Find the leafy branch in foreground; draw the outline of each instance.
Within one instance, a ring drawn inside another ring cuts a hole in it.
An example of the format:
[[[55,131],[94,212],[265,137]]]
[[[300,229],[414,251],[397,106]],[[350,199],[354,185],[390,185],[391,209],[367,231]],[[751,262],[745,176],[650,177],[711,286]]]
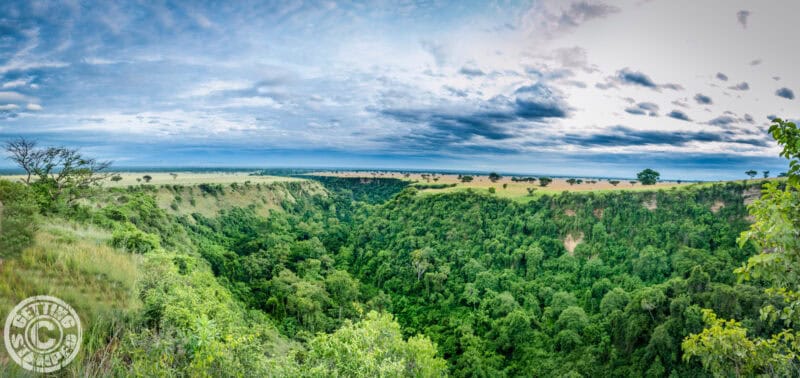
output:
[[[711,310],[704,310],[704,319],[708,327],[698,334],[691,335],[683,341],[684,360],[688,361],[697,356],[705,368],[718,376],[765,374],[772,376],[800,376],[800,330],[800,294],[796,290],[800,285],[800,132],[794,123],[776,119],[769,131],[783,148],[781,155],[791,160],[787,183],[783,188],[778,182],[768,183],[764,188],[762,197],[750,205],[750,211],[756,220],[749,230],[742,233],[738,241],[741,248],[751,241],[762,252],[750,258],[745,265],[734,271],[741,281],[762,280],[770,285],[764,292],[776,301],[761,308],[761,319],[771,324],[782,323],[783,329],[766,339],[760,338],[749,339],[741,323],[731,320],[719,320]]]

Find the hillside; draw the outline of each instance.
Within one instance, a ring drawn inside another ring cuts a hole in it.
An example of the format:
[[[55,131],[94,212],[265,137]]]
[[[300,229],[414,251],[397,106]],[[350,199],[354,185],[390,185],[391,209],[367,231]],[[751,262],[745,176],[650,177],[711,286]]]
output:
[[[279,376],[312,374],[335,360],[359,370],[375,364],[386,367],[388,356],[429,362],[454,376],[650,375],[701,374],[700,365],[681,363],[680,341],[703,327],[700,308],[712,308],[722,316],[743,319],[755,334],[768,332],[757,312],[766,299],[758,286],[737,283],[731,271],[755,252],[752,248],[738,249],[734,240],[748,225],[746,207],[758,188],[732,183],[653,191],[617,191],[540,195],[524,204],[469,190],[428,195],[389,179],[322,179],[318,181],[142,186],[104,189],[62,215],[27,215],[38,219],[31,246],[3,258],[4,310],[32,293],[51,293],[71,302],[93,327],[80,360],[69,367],[77,374],[217,374],[234,369]],[[327,355],[321,351],[335,343],[356,343],[355,335],[375,327],[397,330],[396,339],[383,355]],[[402,375],[437,375],[430,371],[402,369]],[[20,200],[24,186],[7,184]],[[6,214],[0,224],[9,224],[9,201],[4,199]]]

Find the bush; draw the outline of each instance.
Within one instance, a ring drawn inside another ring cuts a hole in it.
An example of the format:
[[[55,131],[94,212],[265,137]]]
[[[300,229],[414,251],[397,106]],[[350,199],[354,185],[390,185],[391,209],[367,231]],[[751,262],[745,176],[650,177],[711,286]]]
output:
[[[125,224],[117,228],[112,235],[111,244],[115,247],[120,248],[129,252],[138,253],[146,253],[155,250],[160,249],[160,239],[158,235],[147,233],[140,230],[130,223],[125,223]]]
[[[20,183],[16,183],[5,180],[0,180],[0,259],[14,256],[26,247],[32,243],[35,230],[35,215],[38,210],[34,197],[29,188]]]

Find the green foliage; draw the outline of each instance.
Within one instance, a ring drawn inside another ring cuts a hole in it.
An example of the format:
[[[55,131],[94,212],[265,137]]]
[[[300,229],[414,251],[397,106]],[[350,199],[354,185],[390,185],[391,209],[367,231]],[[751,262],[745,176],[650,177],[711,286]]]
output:
[[[548,177],[540,177],[539,180],[539,184],[541,187],[545,187],[547,186],[553,181],[552,178]]]
[[[649,168],[637,173],[637,180],[643,185],[653,185],[658,182],[660,177],[660,173]]]
[[[423,333],[436,342],[449,363],[452,375],[519,376],[556,376],[572,374],[603,376],[692,375],[700,366],[683,364],[680,343],[684,337],[703,328],[701,307],[711,307],[727,313],[740,315],[751,324],[760,324],[759,309],[766,297],[749,285],[737,285],[731,270],[753,253],[753,249],[737,250],[736,235],[747,227],[740,183],[652,193],[620,192],[541,196],[523,205],[472,191],[423,196],[408,191],[357,219],[344,255],[335,255],[361,283],[363,293],[382,292],[389,298],[387,308],[409,334]],[[571,255],[564,247],[567,234],[582,240]],[[715,214],[709,209],[717,199],[729,204]],[[652,200],[659,206],[651,211],[643,204]],[[572,209],[575,215],[565,215],[564,209]]]
[[[793,185],[800,185],[800,130],[795,123],[775,118],[769,130],[773,138],[783,147],[780,156],[789,159],[789,170],[786,174],[789,178],[789,183]]]
[[[419,190],[432,189],[442,189],[446,188],[455,187],[456,185],[455,183],[447,184],[443,183],[439,184],[420,184],[418,183],[413,185],[413,187]]]
[[[304,176],[302,177],[312,179],[319,182],[329,190],[345,197],[353,201],[359,201],[372,204],[383,203],[407,187],[409,183],[403,180],[390,178],[345,178],[325,176]]]
[[[15,256],[26,247],[32,243],[36,226],[36,220],[35,215],[38,211],[33,195],[28,187],[20,183],[16,183],[5,180],[0,180],[0,259]]]
[[[116,229],[113,233],[111,241],[111,245],[122,250],[134,253],[145,253],[160,249],[160,239],[158,235],[147,233],[140,230],[130,223],[124,223]]]
[[[800,133],[793,123],[775,119],[770,131],[783,148],[781,156],[790,159],[790,174],[785,185],[775,182],[766,184],[761,198],[750,205],[750,211],[755,220],[750,229],[742,233],[738,243],[742,247],[753,245],[762,252],[749,258],[746,263],[734,271],[741,281],[765,282],[770,286],[764,291],[770,300],[761,310],[761,318],[773,327],[765,334],[756,334],[754,338],[748,338],[743,323],[732,320],[720,320],[712,310],[706,310],[704,314],[708,327],[698,334],[689,336],[683,343],[686,359],[697,356],[705,368],[717,376],[763,374],[774,376],[794,376],[800,369],[800,334],[797,330],[800,323],[800,294],[797,290],[800,285],[800,204],[800,171],[798,167],[800,156]]]
[[[495,172],[491,172],[488,176],[488,177],[490,181],[495,182],[501,179],[502,177],[502,176]]]
[[[303,377],[335,376],[350,377],[445,377],[447,372],[446,362],[437,356],[436,346],[426,336],[415,336],[404,341],[399,325],[393,320],[391,315],[371,312],[361,321],[354,324],[348,321],[333,334],[319,334],[309,342],[308,351],[294,357],[302,361],[295,366],[282,366],[283,371],[289,375]]]

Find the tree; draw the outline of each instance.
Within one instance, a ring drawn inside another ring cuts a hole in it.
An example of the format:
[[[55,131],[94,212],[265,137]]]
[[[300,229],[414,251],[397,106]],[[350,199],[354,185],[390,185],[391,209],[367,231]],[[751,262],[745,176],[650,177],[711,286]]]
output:
[[[170,176],[172,176],[173,180],[177,179],[178,175],[177,173],[170,173]]]
[[[620,182],[621,181],[615,180],[609,180],[609,183],[614,186],[617,186]]]
[[[749,170],[744,173],[749,176],[751,179],[755,177],[758,172],[755,170]]]
[[[118,182],[122,180],[123,178],[119,175],[114,175],[109,179],[113,182]]]
[[[488,177],[490,181],[495,182],[501,179],[502,177],[502,176],[495,172],[491,172],[488,176]]]
[[[496,191],[497,190],[493,187],[489,187],[488,190],[488,191],[490,194],[494,194]]]
[[[570,178],[565,181],[570,184],[570,186],[574,185],[575,184],[577,180],[573,178]]]
[[[148,183],[152,180],[152,176],[148,175],[144,175],[143,177],[142,175],[142,179],[147,183]]]
[[[425,336],[413,336],[404,341],[399,324],[388,314],[380,314],[374,311],[367,314],[364,320],[355,324],[346,321],[345,325],[332,334],[319,334],[310,341],[307,356],[296,360],[302,361],[301,376],[315,377],[320,376],[364,377],[397,377],[404,376],[427,377],[441,377],[447,373],[447,363],[437,355],[437,346]]]
[[[349,305],[357,299],[359,291],[359,285],[358,281],[352,278],[346,271],[340,270],[336,270],[332,273],[329,273],[325,280],[326,287],[334,302],[338,307],[338,319],[342,319],[344,307]]]
[[[649,168],[637,173],[637,180],[643,184],[641,185],[653,185],[658,182],[660,177],[660,173]]]
[[[537,188],[533,188],[530,187],[526,188],[526,189],[528,193],[528,196],[533,196],[533,194],[536,189]]]
[[[541,187],[545,187],[549,185],[552,181],[552,179],[548,177],[541,177],[540,176],[539,181]]]
[[[432,252],[430,248],[426,247],[426,248],[416,250],[412,252],[411,257],[412,261],[412,265],[417,275],[418,282],[422,277],[426,270],[430,267],[430,263],[428,260]]]
[[[466,175],[461,177],[460,178],[461,182],[464,183],[468,183],[472,181],[473,181],[473,176]]]
[[[764,178],[768,178],[770,173],[770,171],[769,170],[766,170],[762,171],[763,175]]]
[[[18,164],[26,173],[25,183],[34,187],[35,192],[39,194],[43,201],[54,203],[62,198],[66,204],[70,205],[76,200],[85,196],[89,188],[98,185],[110,175],[105,172],[111,165],[111,161],[98,161],[93,158],[84,157],[78,150],[62,147],[55,147],[37,148],[36,142],[20,138],[6,144],[6,150],[9,155],[9,159]]]
[[[21,167],[26,173],[25,184],[30,184],[31,179],[40,163],[42,151],[36,149],[36,142],[24,139],[23,137],[18,139],[7,142],[5,148],[9,155],[9,159],[11,160]]]

